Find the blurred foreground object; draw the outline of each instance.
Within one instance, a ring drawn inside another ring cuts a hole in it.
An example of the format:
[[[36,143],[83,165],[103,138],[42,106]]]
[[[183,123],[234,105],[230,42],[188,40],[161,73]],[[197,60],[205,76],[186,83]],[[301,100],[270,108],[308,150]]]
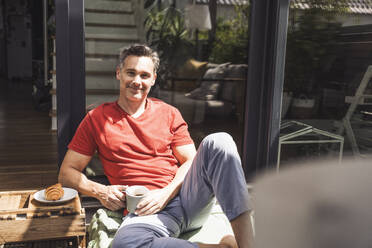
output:
[[[304,165],[281,170],[280,173],[269,173],[257,179],[255,185],[255,212],[256,248],[267,248],[271,247],[280,248],[328,248],[332,247],[343,248],[359,248],[370,247],[372,240],[371,232],[372,228],[372,200],[371,196],[372,182],[372,171],[371,158],[363,161],[348,160],[339,165],[337,161],[312,162]]]

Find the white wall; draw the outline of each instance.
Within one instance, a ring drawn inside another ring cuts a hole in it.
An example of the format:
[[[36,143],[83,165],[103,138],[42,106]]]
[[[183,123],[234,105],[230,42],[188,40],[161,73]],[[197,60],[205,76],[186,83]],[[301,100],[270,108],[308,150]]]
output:
[[[229,19],[235,16],[234,6],[230,5],[218,5],[217,8],[217,17],[222,17],[226,19]],[[184,9],[188,3],[190,3],[193,1],[181,0],[176,0],[176,7],[180,9]]]
[[[342,23],[342,26],[348,26],[363,25],[367,25],[372,24],[372,14],[370,15],[362,14],[364,15],[348,14],[346,15],[339,16],[335,19]]]
[[[371,15],[363,14],[337,14],[335,17],[335,21],[341,23],[343,27],[350,26],[364,25],[368,25],[372,24],[372,13]],[[293,8],[290,12],[289,23],[289,27],[292,24],[291,19],[294,12],[297,15],[295,16],[300,16],[303,12],[303,10],[298,10],[294,11]]]

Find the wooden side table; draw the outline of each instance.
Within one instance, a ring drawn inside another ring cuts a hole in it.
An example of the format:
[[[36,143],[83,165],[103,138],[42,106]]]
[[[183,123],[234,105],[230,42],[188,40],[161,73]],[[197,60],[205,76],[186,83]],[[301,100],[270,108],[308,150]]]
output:
[[[85,210],[81,206],[80,199],[78,195],[70,201],[57,205],[51,205],[39,203],[33,198],[33,194],[37,192],[35,189],[30,191],[16,191],[0,192],[0,245],[12,242],[31,242],[40,240],[63,239],[76,239],[76,247],[85,247],[85,237],[86,233],[85,226]]]

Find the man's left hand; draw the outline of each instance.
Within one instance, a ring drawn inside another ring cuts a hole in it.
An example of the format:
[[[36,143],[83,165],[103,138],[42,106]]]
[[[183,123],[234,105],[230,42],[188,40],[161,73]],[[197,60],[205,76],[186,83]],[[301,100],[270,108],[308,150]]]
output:
[[[161,189],[159,189],[150,191],[145,198],[142,199],[137,206],[135,213],[140,216],[153,214],[157,213],[163,209],[167,204],[171,198],[171,195],[169,191],[165,188]]]

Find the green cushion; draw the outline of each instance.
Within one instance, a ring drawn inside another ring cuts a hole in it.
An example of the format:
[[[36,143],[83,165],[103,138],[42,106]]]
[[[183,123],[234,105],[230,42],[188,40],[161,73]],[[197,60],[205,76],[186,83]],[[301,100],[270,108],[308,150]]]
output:
[[[99,209],[94,215],[88,229],[88,233],[89,239],[88,248],[107,248],[111,247],[111,243],[116,232],[122,221],[122,212],[115,212],[105,209]],[[222,211],[219,205],[214,205],[211,213],[204,225],[200,229],[182,234],[180,238],[188,240],[192,242],[196,242],[213,244],[217,244],[224,235],[229,234],[233,234],[229,221]]]

